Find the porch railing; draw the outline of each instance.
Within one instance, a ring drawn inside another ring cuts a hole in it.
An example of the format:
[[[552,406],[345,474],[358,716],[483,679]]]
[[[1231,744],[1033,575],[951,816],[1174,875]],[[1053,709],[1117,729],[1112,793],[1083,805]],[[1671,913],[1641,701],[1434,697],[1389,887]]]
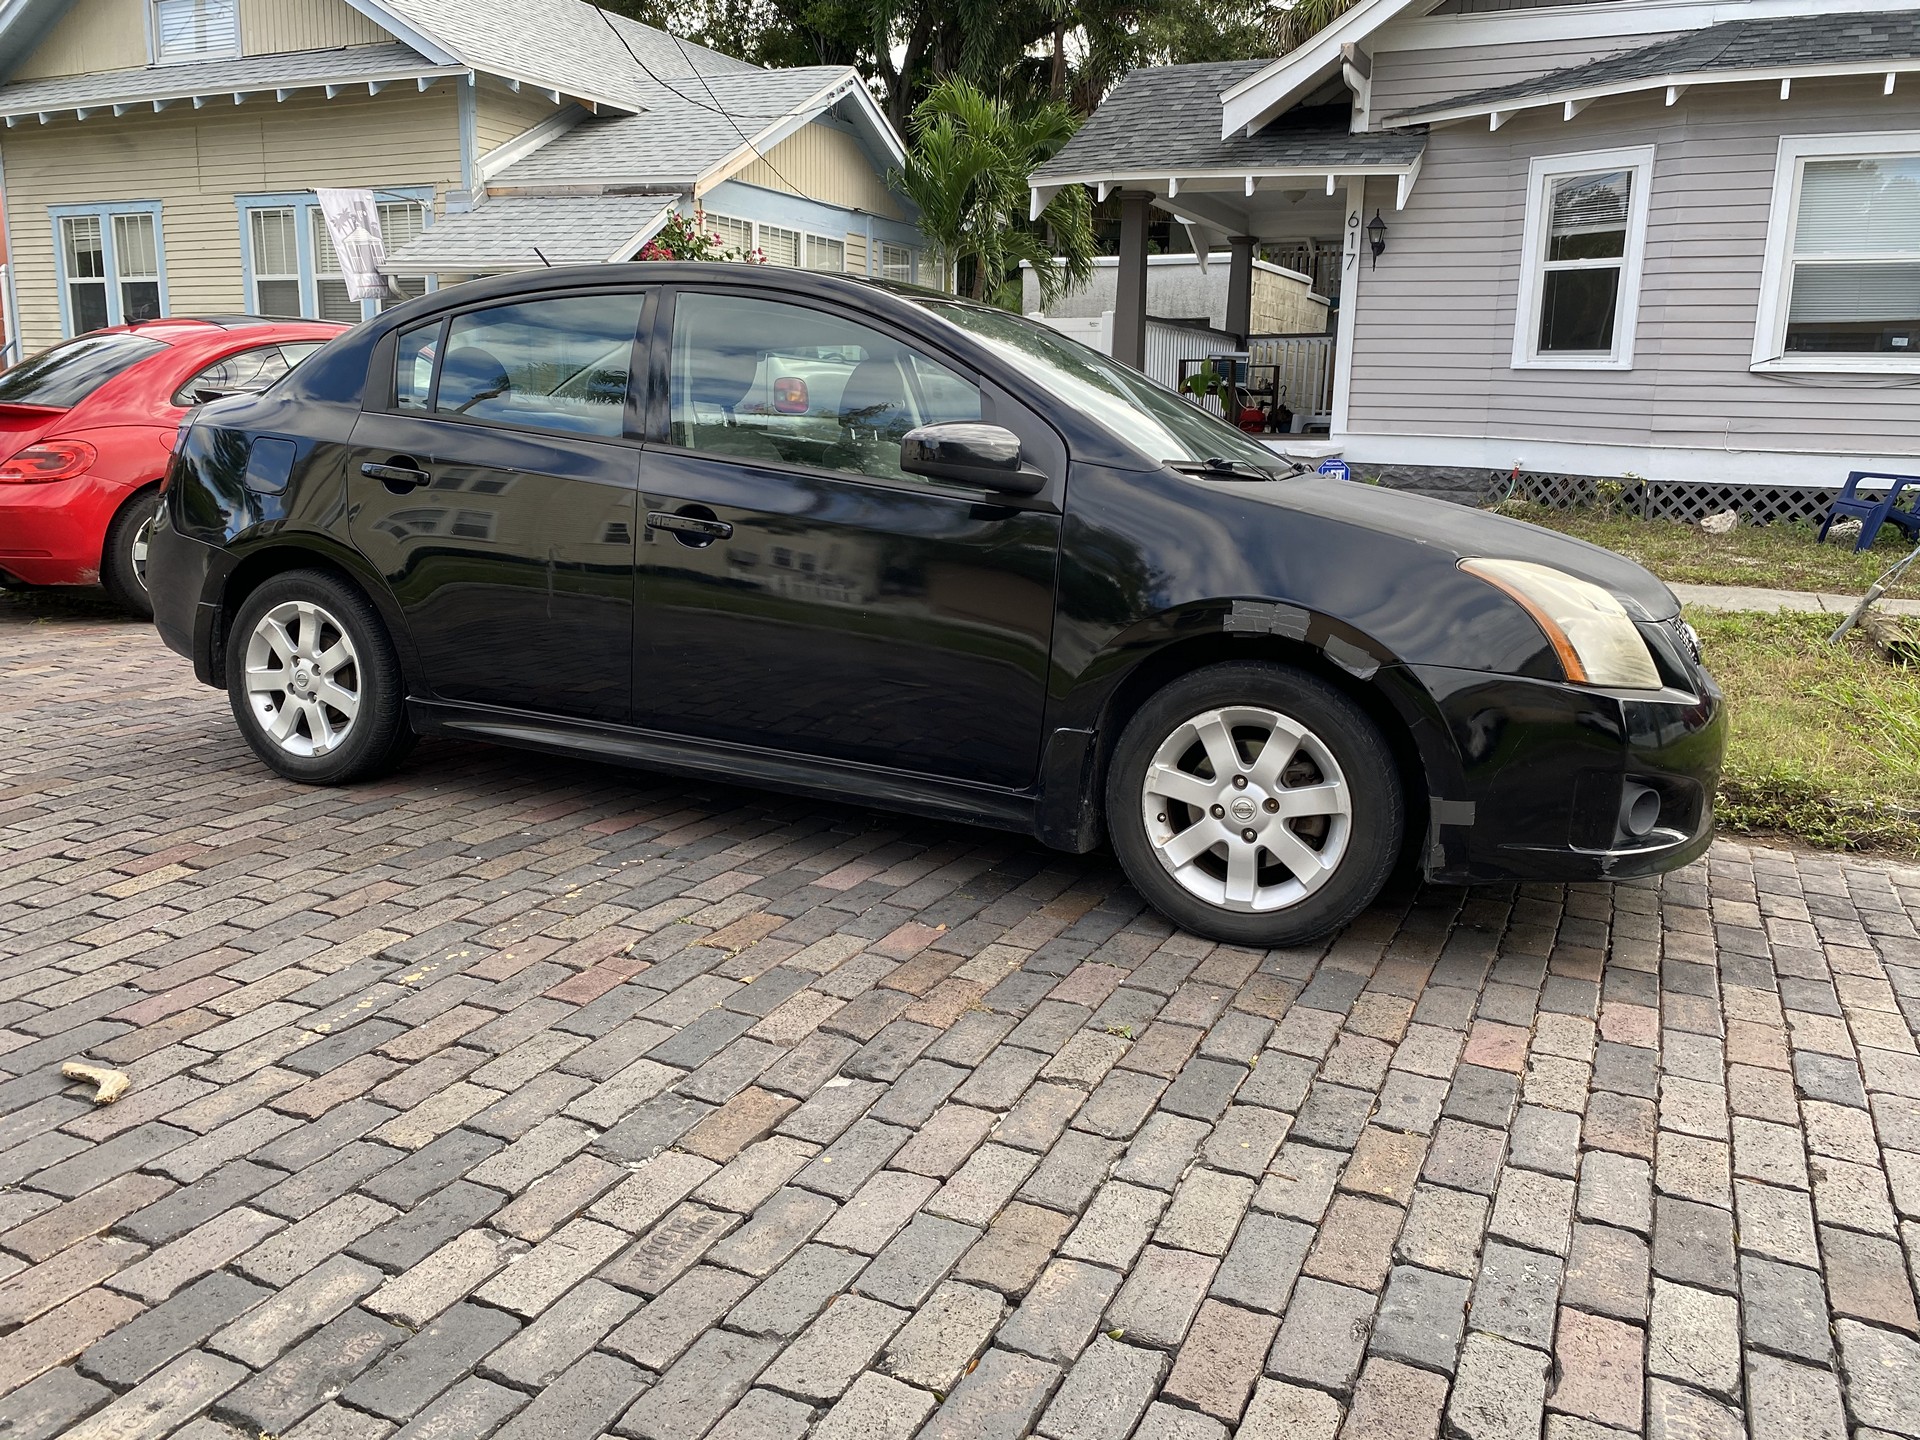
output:
[[[1334,336],[1273,336],[1253,338],[1248,345],[1250,371],[1261,380],[1269,371],[1273,374],[1278,397],[1299,418],[1295,424],[1325,425],[1331,422],[1334,381]]]

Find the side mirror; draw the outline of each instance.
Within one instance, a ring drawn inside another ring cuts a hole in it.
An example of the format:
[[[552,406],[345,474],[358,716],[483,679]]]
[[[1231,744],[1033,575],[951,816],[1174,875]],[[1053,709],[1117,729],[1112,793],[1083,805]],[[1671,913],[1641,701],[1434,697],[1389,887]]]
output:
[[[901,468],[905,473],[1024,496],[1039,492],[1048,481],[1042,472],[1022,464],[1020,440],[1013,432],[997,425],[975,422],[945,422],[920,426],[908,432],[901,441]]]

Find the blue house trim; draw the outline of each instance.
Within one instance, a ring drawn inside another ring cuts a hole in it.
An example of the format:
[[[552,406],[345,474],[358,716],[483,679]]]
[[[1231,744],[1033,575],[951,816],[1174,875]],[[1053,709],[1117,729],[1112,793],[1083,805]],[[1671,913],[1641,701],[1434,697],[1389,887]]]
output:
[[[62,335],[71,337],[74,333],[69,294],[69,277],[61,222],[67,218],[90,216],[100,219],[104,262],[107,272],[105,285],[109,325],[124,324],[114,230],[113,215],[146,214],[153,218],[161,316],[169,314],[162,201],[114,201],[50,206],[48,210],[52,232]]]

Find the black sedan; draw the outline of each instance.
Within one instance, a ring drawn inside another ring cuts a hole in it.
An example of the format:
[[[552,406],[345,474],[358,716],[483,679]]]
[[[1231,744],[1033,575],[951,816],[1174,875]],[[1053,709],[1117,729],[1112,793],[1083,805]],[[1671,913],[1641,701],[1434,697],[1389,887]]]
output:
[[[180,438],[148,564],[159,630],[207,684],[225,688],[246,741],[280,775],[312,784],[350,783],[393,766],[419,733],[467,736],[1009,828],[1081,853],[1109,840],[1136,887],[1178,925],[1233,943],[1297,944],[1353,919],[1403,861],[1436,881],[1624,878],[1678,867],[1707,848],[1725,725],[1721,699],[1666,586],[1619,556],[1516,521],[1308,474],[1131,370],[1022,318],[938,294],[766,267],[654,264],[539,271],[471,283],[399,307],[341,337],[265,394],[207,404]]]

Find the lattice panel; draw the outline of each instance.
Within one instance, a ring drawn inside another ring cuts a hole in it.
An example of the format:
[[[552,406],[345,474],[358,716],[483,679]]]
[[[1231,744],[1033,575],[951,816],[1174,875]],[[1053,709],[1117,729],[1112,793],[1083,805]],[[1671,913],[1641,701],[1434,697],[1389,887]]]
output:
[[[1693,524],[1708,516],[1734,509],[1744,524],[1795,522],[1817,523],[1824,518],[1837,490],[1830,488],[1755,484],[1749,485],[1678,482],[1639,482],[1627,485],[1617,505],[1621,512],[1646,518]],[[1592,507],[1600,503],[1599,481],[1597,477],[1522,473],[1517,496],[1531,503],[1559,509]]]

